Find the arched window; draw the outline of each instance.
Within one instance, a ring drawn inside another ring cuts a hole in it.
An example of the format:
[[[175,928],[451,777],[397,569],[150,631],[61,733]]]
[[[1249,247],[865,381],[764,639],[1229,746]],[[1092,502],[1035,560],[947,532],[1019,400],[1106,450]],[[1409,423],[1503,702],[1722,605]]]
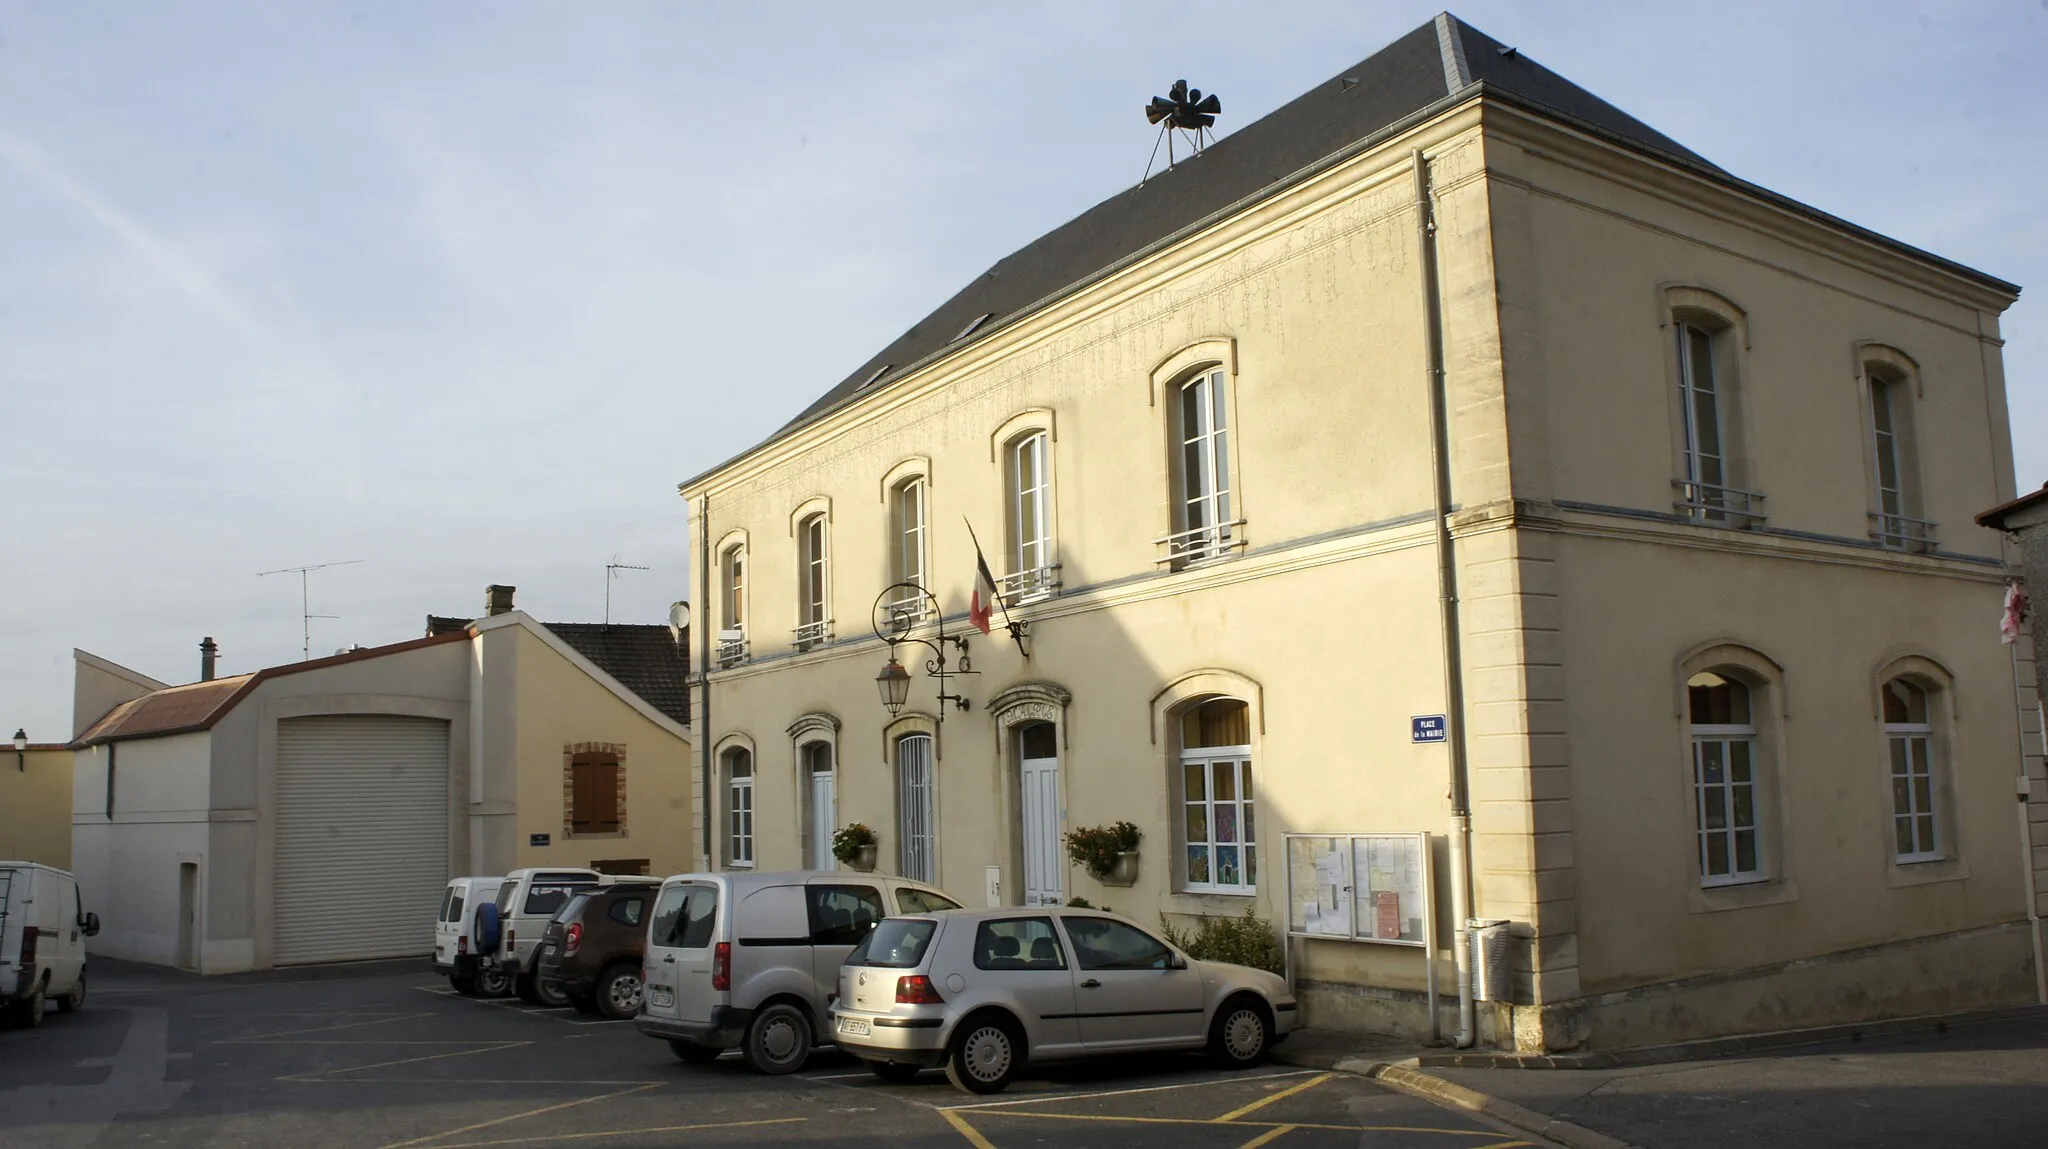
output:
[[[1698,522],[1752,528],[1765,520],[1763,494],[1747,488],[1746,459],[1741,449],[1741,354],[1747,342],[1746,315],[1734,303],[1701,288],[1666,287],[1665,298],[1675,343],[1678,455],[1675,508]]]
[[[801,806],[804,820],[802,838],[804,869],[835,869],[836,860],[832,851],[832,841],[836,825],[836,779],[834,746],[831,741],[817,740],[804,743],[799,747]]]
[[[746,868],[754,865],[754,772],[752,754],[744,748],[733,748],[725,753],[727,792],[727,863],[733,867]]]
[[[1174,532],[1167,540],[1167,558],[1177,568],[1228,557],[1241,545],[1237,528],[1243,524],[1234,515],[1229,429],[1227,374],[1220,366],[1204,370],[1181,383],[1173,412],[1176,447],[1174,466]]]
[[[798,625],[795,631],[795,644],[799,650],[808,650],[829,640],[831,633],[829,606],[828,532],[825,514],[821,512],[806,517],[798,525]]]
[[[928,590],[928,489],[924,476],[914,476],[892,488],[890,503],[891,531],[891,583],[909,583]],[[913,620],[921,619],[926,609],[925,596],[914,591],[906,590],[898,593],[894,608],[909,614]]]
[[[1002,580],[1001,590],[1015,603],[1050,595],[1057,587],[1057,562],[1053,552],[1050,436],[1045,430],[1036,430],[1012,440],[1005,454],[1009,494],[1010,574]]]
[[[1192,891],[1247,893],[1255,891],[1258,870],[1253,794],[1253,774],[1249,709],[1245,702],[1231,698],[1212,698],[1184,710],[1180,716],[1180,779],[1185,888]]]
[[[720,562],[722,625],[718,638],[718,662],[721,667],[735,665],[745,660],[746,654],[745,628],[747,615],[746,580],[747,557],[745,543],[733,543],[722,552]]]
[[[904,878],[931,883],[937,881],[934,740],[930,734],[915,733],[899,737],[895,742],[898,797],[899,872]]]
[[[1687,683],[1700,878],[1703,885],[1725,885],[1759,881],[1765,878],[1758,800],[1762,790],[1758,782],[1757,731],[1750,686],[1726,673],[1710,670],[1691,675]]]
[[[1885,683],[1882,694],[1883,727],[1888,746],[1891,781],[1894,861],[1908,863],[1940,860],[1945,852],[1938,833],[1937,785],[1928,692],[1905,678],[1895,678]]]
[[[1873,495],[1870,536],[1884,546],[1909,551],[1929,551],[1936,545],[1935,524],[1922,518],[1912,400],[1914,386],[1903,356],[1893,353],[1864,362],[1870,413]],[[1882,349],[1870,348],[1870,352],[1882,353]]]

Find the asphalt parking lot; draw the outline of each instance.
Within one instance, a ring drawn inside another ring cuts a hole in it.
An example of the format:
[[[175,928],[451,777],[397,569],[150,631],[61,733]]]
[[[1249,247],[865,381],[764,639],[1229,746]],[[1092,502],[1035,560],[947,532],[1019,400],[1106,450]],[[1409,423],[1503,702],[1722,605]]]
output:
[[[841,1054],[822,1052],[799,1074],[774,1079],[753,1074],[731,1055],[709,1066],[689,1067],[628,1024],[518,1003],[461,998],[417,964],[210,979],[97,962],[93,997],[81,1015],[52,1015],[39,1030],[0,1029],[0,1123],[9,1144],[38,1146],[292,1146],[296,1149],[473,1149],[484,1146],[762,1146],[795,1143],[855,1146],[1023,1146],[1410,1147],[1493,1149],[1535,1144],[1524,1136],[1357,1078],[1275,1065],[1223,1073],[1192,1057],[1130,1058],[1100,1065],[1029,1071],[1007,1093],[984,1099],[955,1092],[937,1072],[903,1085],[884,1083]]]

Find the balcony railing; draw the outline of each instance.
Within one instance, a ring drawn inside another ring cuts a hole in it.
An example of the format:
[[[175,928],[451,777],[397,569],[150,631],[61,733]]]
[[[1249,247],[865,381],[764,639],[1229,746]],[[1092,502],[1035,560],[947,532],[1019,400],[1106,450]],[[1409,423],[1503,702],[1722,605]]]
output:
[[[748,644],[743,631],[727,631],[720,634],[716,643],[715,652],[716,665],[721,669],[737,666],[748,660]]]
[[[1675,492],[1674,507],[1696,521],[1743,528],[1759,526],[1766,520],[1764,493],[1675,479],[1673,485]]]
[[[1239,519],[1229,522],[1194,528],[1167,535],[1154,541],[1161,549],[1154,562],[1170,565],[1177,570],[1232,558],[1247,545],[1240,529],[1247,520]]]
[[[928,621],[932,615],[929,598],[921,593],[913,597],[903,597],[885,604],[885,609],[893,631],[904,631]]]
[[[1869,514],[1871,538],[1887,548],[1915,552],[1931,552],[1938,547],[1937,523],[1900,515],[1874,512]]]
[[[832,621],[828,618],[802,624],[793,631],[793,645],[800,651],[806,651],[830,641],[832,636]]]
[[[1052,564],[1015,572],[1001,577],[998,581],[998,592],[1007,606],[1015,606],[1048,598],[1057,594],[1061,585],[1059,577],[1060,564]]]

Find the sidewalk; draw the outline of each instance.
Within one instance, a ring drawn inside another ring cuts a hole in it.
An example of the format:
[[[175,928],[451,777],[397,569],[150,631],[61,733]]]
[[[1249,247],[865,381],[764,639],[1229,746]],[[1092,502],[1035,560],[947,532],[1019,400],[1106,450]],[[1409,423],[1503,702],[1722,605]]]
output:
[[[1302,1031],[1275,1049],[1275,1060],[1363,1075],[1397,1089],[1463,1108],[1573,1149],[1702,1149],[1730,1145],[1853,1145],[1863,1149],[1932,1145],[2039,1146],[2048,1138],[2048,1008],[2029,1008],[1757,1036],[1597,1054],[1544,1057],[1424,1048],[1390,1039]]]

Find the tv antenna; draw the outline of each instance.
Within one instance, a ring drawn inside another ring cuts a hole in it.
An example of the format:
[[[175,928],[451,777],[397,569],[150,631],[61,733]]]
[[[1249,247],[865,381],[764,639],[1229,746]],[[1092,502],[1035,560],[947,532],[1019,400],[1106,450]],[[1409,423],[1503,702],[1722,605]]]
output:
[[[646,571],[652,569],[647,566],[620,563],[616,553],[606,567],[607,575],[605,602],[604,622],[608,627],[611,602],[611,585],[621,570],[629,570]]]
[[[1167,97],[1155,97],[1143,108],[1148,122],[1161,128],[1141,183],[1148,178],[1161,141],[1165,142],[1169,152],[1169,171],[1175,165],[1174,136],[1175,131],[1186,132],[1191,138],[1191,154],[1200,155],[1206,136],[1209,143],[1214,141],[1212,126],[1222,109],[1219,98],[1213,93],[1206,96],[1198,89],[1190,89],[1185,79],[1174,82]]]
[[[297,573],[301,575],[302,595],[302,660],[310,660],[310,622],[313,618],[332,619],[340,616],[311,613],[309,605],[308,576],[310,572],[330,567],[362,563],[367,560],[356,559],[307,565],[262,572],[258,572],[258,577],[280,574]]]

